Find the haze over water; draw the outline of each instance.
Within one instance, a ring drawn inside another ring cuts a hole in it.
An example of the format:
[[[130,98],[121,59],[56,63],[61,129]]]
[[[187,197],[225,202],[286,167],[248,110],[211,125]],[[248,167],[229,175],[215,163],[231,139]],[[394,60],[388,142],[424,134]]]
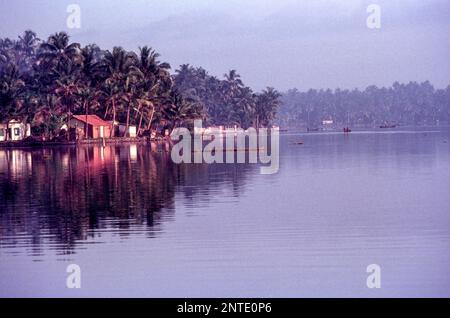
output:
[[[167,154],[142,145],[14,150],[0,149],[0,296],[45,296],[246,297],[313,297],[348,296],[353,297],[450,296],[450,223],[448,191],[450,187],[450,130],[417,130],[340,133],[288,134],[281,136],[280,171],[273,175],[261,175],[258,165],[245,164],[197,165],[174,165]],[[82,289],[66,289],[66,267],[73,263],[81,265]],[[366,267],[373,263],[381,265],[382,289],[368,289]],[[304,141],[303,145],[294,144],[300,140]]]

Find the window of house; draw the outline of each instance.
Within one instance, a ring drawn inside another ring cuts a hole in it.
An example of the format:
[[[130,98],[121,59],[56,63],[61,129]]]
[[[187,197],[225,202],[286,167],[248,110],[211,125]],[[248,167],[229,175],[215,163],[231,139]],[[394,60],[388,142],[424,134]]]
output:
[[[4,137],[5,136],[5,132],[4,129],[0,129],[0,137]]]
[[[14,135],[16,136],[20,136],[20,128],[14,128]]]

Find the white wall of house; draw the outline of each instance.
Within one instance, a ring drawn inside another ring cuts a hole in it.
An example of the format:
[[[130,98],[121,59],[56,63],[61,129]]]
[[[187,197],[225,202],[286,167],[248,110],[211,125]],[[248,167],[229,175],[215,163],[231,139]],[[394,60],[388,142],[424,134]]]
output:
[[[3,141],[7,140],[6,139],[6,125],[0,124],[0,142]]]
[[[135,126],[130,125],[128,128],[128,136],[131,138],[136,138],[137,134],[137,127]],[[119,131],[120,137],[122,137],[126,129],[126,125],[120,124],[119,125]]]
[[[0,124],[0,141],[4,141],[6,140],[13,141],[17,141],[25,139],[27,137],[31,136],[31,129],[30,124],[26,124],[15,120],[11,120],[8,125],[9,133],[7,138],[7,125],[5,124]]]
[[[130,126],[129,129],[129,137],[134,138],[138,137],[137,136],[137,127],[135,126]]]

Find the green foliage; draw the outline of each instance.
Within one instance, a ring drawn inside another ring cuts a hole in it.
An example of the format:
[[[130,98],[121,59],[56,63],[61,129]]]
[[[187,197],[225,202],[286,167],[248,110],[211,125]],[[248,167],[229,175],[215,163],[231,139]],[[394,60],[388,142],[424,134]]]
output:
[[[324,119],[333,119],[336,124],[343,125],[374,127],[387,123],[406,125],[425,125],[448,124],[450,119],[450,86],[445,89],[436,89],[427,81],[422,83],[412,82],[405,84],[394,83],[390,88],[371,86],[362,91],[358,90],[310,90],[306,92],[300,92],[294,89],[282,95],[282,102],[279,112],[278,121],[281,125],[294,127],[303,126],[317,127]]]
[[[117,121],[138,126],[138,134],[143,134],[158,125],[173,127],[184,125],[191,125],[194,119],[201,118],[212,124],[250,126],[259,123],[268,126],[273,119],[278,106],[278,94],[273,88],[256,95],[250,88],[245,86],[236,71],[232,70],[221,80],[208,75],[206,71],[200,68],[196,69],[183,64],[174,76],[170,74],[170,64],[158,61],[160,56],[153,48],[145,46],[139,49],[138,53],[127,51],[120,47],[114,47],[112,51],[104,50],[93,44],[83,47],[78,43],[71,43],[68,34],[61,32],[50,35],[46,41],[39,40],[33,31],[26,31],[16,40],[0,39],[0,121],[4,122],[14,118],[31,123],[34,133],[49,138],[55,135],[59,128],[75,114],[97,114],[106,120]]]
[[[183,96],[187,100],[204,110],[208,123],[216,125],[236,125],[246,128],[252,126],[269,126],[274,118],[278,108],[280,94],[272,88],[268,88],[259,94],[253,93],[251,89],[245,86],[241,79],[239,74],[234,70],[224,75],[223,81],[217,78],[209,75],[203,68],[195,68],[184,63],[176,72],[175,81],[175,87]]]

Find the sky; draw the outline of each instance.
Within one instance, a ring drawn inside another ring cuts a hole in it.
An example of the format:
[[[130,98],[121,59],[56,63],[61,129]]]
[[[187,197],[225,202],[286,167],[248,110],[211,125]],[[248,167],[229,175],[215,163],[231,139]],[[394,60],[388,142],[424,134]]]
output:
[[[447,87],[450,83],[450,1],[444,0],[162,0],[0,0],[0,38],[7,37],[15,38],[26,29],[33,29],[41,39],[58,31],[68,31],[72,40],[84,44],[95,43],[106,49],[121,45],[131,51],[145,45],[153,47],[162,55],[161,60],[169,62],[174,70],[184,63],[203,67],[211,74],[220,77],[230,69],[237,69],[246,84],[257,90],[271,86],[283,91],[294,87],[303,90],[311,88],[363,88],[370,85],[389,86],[395,81],[403,82],[428,80],[437,87]],[[377,29],[368,29],[366,22],[369,15],[366,8],[371,4],[378,4],[381,10],[381,27]],[[81,29],[68,28],[67,22],[67,6],[74,3],[80,6]]]

